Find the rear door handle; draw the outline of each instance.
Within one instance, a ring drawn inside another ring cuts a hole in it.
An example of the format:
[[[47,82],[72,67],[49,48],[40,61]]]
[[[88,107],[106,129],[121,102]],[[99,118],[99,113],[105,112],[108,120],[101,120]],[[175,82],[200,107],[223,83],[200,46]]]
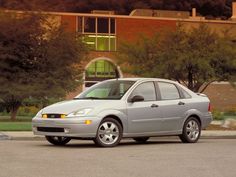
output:
[[[153,105],[152,103],[151,108],[155,108],[160,107],[158,105],[154,104]]]
[[[177,104],[180,105],[185,105],[185,103],[181,101]]]

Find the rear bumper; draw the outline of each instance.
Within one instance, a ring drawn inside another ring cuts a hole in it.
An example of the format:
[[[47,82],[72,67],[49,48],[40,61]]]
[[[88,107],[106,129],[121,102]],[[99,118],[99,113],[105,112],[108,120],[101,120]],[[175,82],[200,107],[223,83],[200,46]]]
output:
[[[51,119],[33,118],[32,123],[32,127],[33,133],[36,135],[49,136],[61,136],[67,137],[88,138],[93,138],[96,136],[97,130],[101,120],[97,117],[86,117],[80,118],[82,117],[78,118],[58,119]],[[92,120],[91,124],[85,124],[85,120]]]
[[[202,121],[201,119],[202,123],[202,129],[205,129],[211,122],[213,120],[212,113],[209,112],[208,114],[204,115]]]

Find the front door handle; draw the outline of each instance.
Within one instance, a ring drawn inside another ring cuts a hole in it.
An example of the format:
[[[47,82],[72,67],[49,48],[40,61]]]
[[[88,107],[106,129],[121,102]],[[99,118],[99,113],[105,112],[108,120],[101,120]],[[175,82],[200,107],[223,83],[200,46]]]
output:
[[[155,108],[160,107],[158,105],[154,104],[153,105],[152,103],[151,108]]]
[[[181,101],[177,104],[180,105],[185,105],[185,103]]]

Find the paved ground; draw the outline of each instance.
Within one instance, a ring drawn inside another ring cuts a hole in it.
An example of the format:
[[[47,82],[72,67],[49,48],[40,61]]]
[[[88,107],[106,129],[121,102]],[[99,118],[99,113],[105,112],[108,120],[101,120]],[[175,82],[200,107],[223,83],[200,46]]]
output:
[[[197,144],[183,144],[177,139],[172,137],[170,138],[154,138],[144,145],[139,145],[130,140],[124,140],[118,147],[112,148],[97,148],[91,141],[73,141],[65,147],[58,147],[50,145],[44,140],[31,141],[5,140],[0,141],[0,177],[153,177],[229,177],[235,177],[236,171],[235,165],[236,163],[236,155],[235,151],[236,143],[236,139],[201,139]]]
[[[5,132],[0,132],[0,140],[3,139],[20,140],[34,140],[45,139],[41,136],[37,136],[33,135],[32,131],[28,131],[24,132],[20,131],[3,131]],[[235,138],[236,140],[236,131],[231,131],[217,130],[215,131],[211,130],[205,131],[207,130],[203,130],[201,134],[202,137],[205,138],[226,138],[224,139]]]

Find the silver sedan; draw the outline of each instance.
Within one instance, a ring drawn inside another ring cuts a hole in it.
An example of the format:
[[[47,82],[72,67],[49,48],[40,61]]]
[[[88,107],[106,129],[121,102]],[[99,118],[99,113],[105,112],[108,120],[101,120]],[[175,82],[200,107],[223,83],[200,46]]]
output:
[[[132,138],[139,143],[145,143],[150,137],[168,135],[178,135],[183,143],[193,143],[197,142],[201,134],[201,129],[204,129],[212,120],[212,115],[210,111],[210,102],[206,95],[195,93],[178,83],[170,80],[149,78],[127,78],[125,79],[114,79],[101,82],[91,87],[87,90],[83,92],[72,100],[60,102],[44,108],[33,118],[32,123],[33,131],[35,135],[43,135],[51,143],[55,145],[64,145],[72,139],[91,139],[98,145],[104,147],[112,147],[118,145],[122,138]]]

